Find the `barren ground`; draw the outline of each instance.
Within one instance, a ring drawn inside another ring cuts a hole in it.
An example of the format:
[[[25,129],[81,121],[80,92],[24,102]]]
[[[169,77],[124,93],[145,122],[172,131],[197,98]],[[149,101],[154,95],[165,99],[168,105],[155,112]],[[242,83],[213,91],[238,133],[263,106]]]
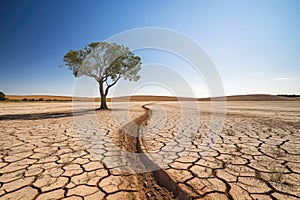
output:
[[[300,101],[270,102],[260,101],[258,102],[228,102],[225,123],[220,134],[211,124],[210,102],[199,102],[200,107],[180,107],[174,102],[164,102],[154,105],[149,102],[134,102],[129,104],[130,118],[125,117],[126,110],[116,107],[111,111],[98,111],[79,109],[72,111],[72,103],[23,102],[15,103],[0,103],[0,199],[150,199],[300,199]],[[142,108],[144,104],[150,111]],[[221,115],[217,113],[217,121]]]

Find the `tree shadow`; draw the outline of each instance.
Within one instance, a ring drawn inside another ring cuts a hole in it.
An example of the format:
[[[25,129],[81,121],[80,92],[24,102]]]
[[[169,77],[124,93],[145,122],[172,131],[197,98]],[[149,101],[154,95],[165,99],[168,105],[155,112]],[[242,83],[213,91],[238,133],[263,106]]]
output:
[[[57,112],[50,112],[42,113],[24,114],[14,114],[0,115],[0,121],[3,120],[34,120],[56,118],[60,118],[76,116],[80,115],[89,114],[95,112],[95,110],[90,109],[88,110],[73,111]]]

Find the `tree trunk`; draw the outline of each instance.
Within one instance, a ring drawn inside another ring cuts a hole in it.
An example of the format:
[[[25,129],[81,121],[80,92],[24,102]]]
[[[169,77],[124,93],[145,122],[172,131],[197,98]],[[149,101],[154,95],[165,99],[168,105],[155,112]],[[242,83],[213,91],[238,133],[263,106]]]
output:
[[[106,96],[105,95],[101,95],[101,102],[100,109],[108,109],[106,102]]]
[[[101,102],[99,110],[100,109],[108,109],[106,102],[106,94],[104,93],[103,82],[104,81],[99,81],[99,90],[101,98]]]

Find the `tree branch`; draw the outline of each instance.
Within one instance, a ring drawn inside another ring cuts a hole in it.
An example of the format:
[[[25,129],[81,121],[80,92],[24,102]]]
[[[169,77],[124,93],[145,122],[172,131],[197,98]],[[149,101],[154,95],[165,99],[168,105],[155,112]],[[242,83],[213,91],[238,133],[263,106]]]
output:
[[[101,80],[106,81],[107,81],[107,76],[106,76]]]
[[[109,85],[107,87],[105,91],[105,97],[108,93],[108,91],[110,87],[114,86],[121,77],[121,74],[119,74],[118,78],[113,82]]]
[[[101,78],[91,73],[88,73],[87,75],[94,78],[98,83],[100,79]]]

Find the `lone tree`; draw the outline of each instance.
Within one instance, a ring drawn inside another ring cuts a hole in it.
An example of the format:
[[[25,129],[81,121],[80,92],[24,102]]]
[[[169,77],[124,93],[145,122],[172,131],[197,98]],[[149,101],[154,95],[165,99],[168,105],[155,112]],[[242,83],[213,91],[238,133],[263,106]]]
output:
[[[4,93],[0,91],[0,101],[4,101],[5,99],[5,94]]]
[[[114,43],[100,42],[94,42],[87,45],[83,48],[79,50],[70,50],[65,54],[64,59],[64,65],[68,67],[73,73],[74,77],[86,76],[94,78],[98,82],[99,86],[99,90],[101,98],[101,104],[99,109],[108,109],[106,102],[106,98],[108,94],[110,88],[116,84],[121,78],[131,81],[135,81],[139,80],[140,76],[138,73],[141,68],[141,58],[135,55],[130,51],[128,47]]]

